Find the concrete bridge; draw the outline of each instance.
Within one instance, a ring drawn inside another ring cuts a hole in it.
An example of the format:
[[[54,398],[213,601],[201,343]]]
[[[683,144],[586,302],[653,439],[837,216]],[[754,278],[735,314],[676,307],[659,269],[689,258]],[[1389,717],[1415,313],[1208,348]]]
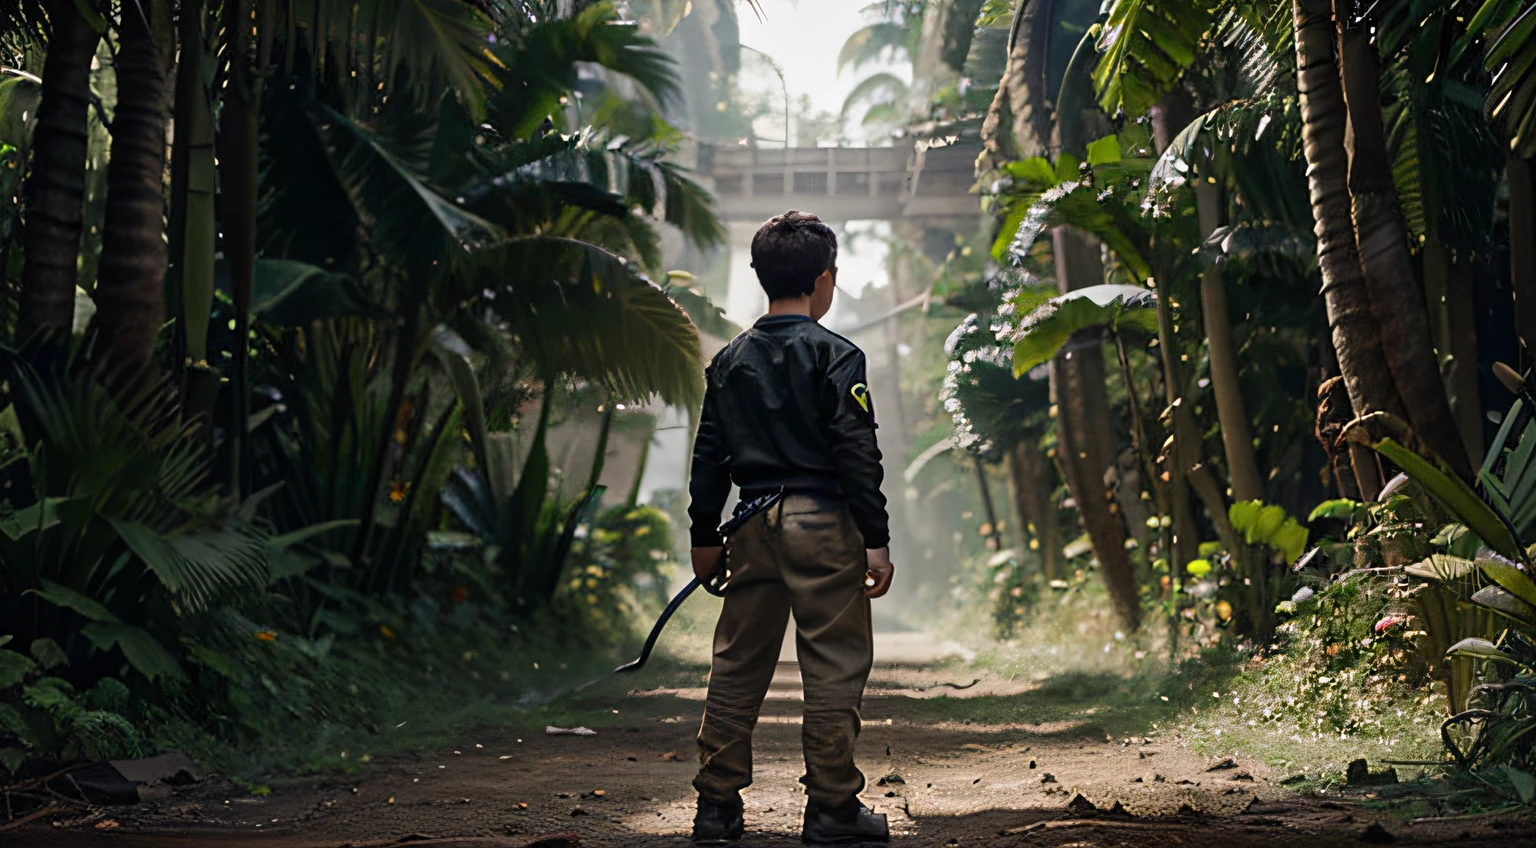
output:
[[[697,170],[714,181],[718,213],[727,221],[759,222],[793,208],[813,212],[828,221],[895,220],[975,216],[980,213],[979,197],[972,193],[974,165],[981,146],[971,143],[919,150],[911,146],[876,148],[803,148],[701,147]]]

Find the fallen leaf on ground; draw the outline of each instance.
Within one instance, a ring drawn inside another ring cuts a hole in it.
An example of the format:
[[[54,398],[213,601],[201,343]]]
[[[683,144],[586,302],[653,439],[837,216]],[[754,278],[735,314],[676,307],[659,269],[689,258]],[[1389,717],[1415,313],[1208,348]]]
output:
[[[95,829],[102,830],[109,830],[118,828],[120,826],[119,822],[113,819],[106,819],[95,824]]]
[[[679,761],[679,757],[677,753],[672,751],[668,751],[661,755],[661,760],[673,762]]]
[[[596,731],[584,726],[572,728],[565,728],[553,726],[547,726],[545,731],[547,735],[562,735],[593,736],[597,735]]]

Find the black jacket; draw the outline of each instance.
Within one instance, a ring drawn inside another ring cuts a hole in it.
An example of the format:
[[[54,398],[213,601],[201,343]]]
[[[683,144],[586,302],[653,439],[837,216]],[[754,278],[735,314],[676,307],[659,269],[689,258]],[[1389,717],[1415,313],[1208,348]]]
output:
[[[868,548],[886,547],[889,541],[886,501],[880,490],[883,477],[872,401],[867,387],[865,355],[851,342],[804,316],[766,316],[724,348],[706,370],[707,387],[693,456],[690,515],[692,544],[697,547],[721,545],[717,529],[733,482],[740,486],[742,501],[773,492],[820,492],[845,499]]]

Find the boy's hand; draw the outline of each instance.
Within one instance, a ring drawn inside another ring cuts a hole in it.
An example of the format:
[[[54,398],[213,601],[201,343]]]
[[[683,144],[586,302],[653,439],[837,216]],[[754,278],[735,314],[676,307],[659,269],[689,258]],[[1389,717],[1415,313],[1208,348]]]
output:
[[[723,546],[712,546],[708,547],[697,547],[691,548],[691,556],[693,572],[702,583],[708,583],[717,571],[724,552]]]
[[[888,547],[876,549],[870,549],[866,550],[867,562],[867,574],[865,582],[866,594],[872,599],[881,597],[888,592],[894,575],[894,566],[890,559]]]

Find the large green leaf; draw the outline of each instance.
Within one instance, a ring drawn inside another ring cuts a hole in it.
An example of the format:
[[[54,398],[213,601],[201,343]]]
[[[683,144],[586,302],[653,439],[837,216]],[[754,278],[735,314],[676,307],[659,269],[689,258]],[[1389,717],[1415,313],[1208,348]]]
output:
[[[1500,651],[1496,645],[1488,640],[1474,637],[1470,637],[1461,640],[1450,647],[1447,651],[1447,656],[1458,656],[1505,662],[1515,662],[1512,658]]]
[[[726,318],[723,310],[697,289],[686,287],[687,280],[679,277],[680,285],[673,285],[667,289],[667,294],[688,316],[700,331],[723,340],[730,340],[743,332],[742,328]]]
[[[270,324],[286,326],[304,326],[314,321],[345,316],[367,314],[369,310],[355,293],[355,284],[350,278],[307,263],[292,260],[257,258],[255,262],[251,311]]]
[[[543,121],[561,111],[559,100],[577,87],[579,62],[590,62],[631,78],[656,99],[666,104],[681,95],[673,60],[635,26],[623,21],[610,3],[594,3],[571,18],[543,20],[522,35],[516,44],[508,44],[497,54],[508,67],[502,74],[506,82],[491,100],[491,110],[498,126],[510,138],[528,138]]]
[[[1453,473],[1443,470],[1428,460],[1389,437],[1368,445],[1400,467],[1411,479],[1420,484],[1496,552],[1511,559],[1521,559],[1523,554],[1508,526],[1466,483]]]
[[[1017,378],[1053,358],[1076,332],[1095,327],[1130,328],[1149,333],[1156,333],[1155,291],[1138,287],[1106,284],[1079,289],[1053,299],[1027,316],[1014,336],[1013,373]]]
[[[908,42],[912,34],[910,25],[891,21],[883,21],[870,24],[856,31],[845,40],[837,59],[837,67],[839,74],[850,66],[855,70],[867,64],[890,58],[903,58],[908,51]]]
[[[1207,0],[1113,0],[1096,46],[1101,56],[1092,76],[1101,107],[1112,116],[1123,111],[1130,118],[1143,116],[1170,90],[1193,61],[1210,28],[1216,4]]]
[[[402,126],[388,137],[374,132],[322,104],[317,108],[323,121],[319,131],[338,179],[346,190],[359,218],[370,228],[373,246],[384,256],[411,272],[410,279],[415,287],[429,287],[448,270],[448,266],[469,251],[500,239],[499,228],[450,201],[429,184],[423,174],[429,152],[421,150],[423,143],[430,145],[430,125]],[[419,303],[427,292],[404,295],[410,302]]]
[[[841,108],[841,114],[846,117],[861,105],[875,105],[888,102],[901,102],[906,99],[909,89],[908,82],[890,72],[880,72],[863,79],[846,95]]]
[[[104,651],[111,650],[114,646],[120,649],[131,666],[152,681],[163,677],[173,680],[185,680],[185,674],[176,658],[146,631],[139,627],[118,623],[93,622],[81,628],[81,634],[85,636],[99,649]]]
[[[166,535],[137,522],[108,517],[108,522],[132,551],[168,590],[178,595],[192,612],[201,610],[220,594],[243,587],[256,588],[267,583],[265,558],[266,540],[253,532],[212,529],[183,534]]]
[[[20,683],[37,670],[37,665],[32,660],[18,652],[0,649],[0,692]]]
[[[120,619],[108,610],[102,604],[71,589],[48,580],[43,579],[39,589],[29,590],[28,594],[34,594],[43,600],[61,608],[73,610],[92,622],[107,623],[119,623]]]
[[[360,69],[364,80],[377,79],[419,94],[434,93],[445,83],[452,86],[477,114],[482,111],[487,89],[499,87],[502,81],[498,74],[501,63],[493,53],[488,37],[492,31],[491,21],[481,10],[483,6],[458,0],[362,0],[358,3],[328,2],[324,0],[294,0],[285,6],[294,19],[289,21],[289,33],[299,33],[307,39],[308,54],[323,67],[328,64],[344,67],[350,72],[335,74],[345,89],[358,84]],[[303,29],[293,28],[302,21]]]
[[[1536,585],[1526,573],[1513,563],[1497,560],[1480,560],[1479,565],[1484,573],[1502,588],[1529,606],[1536,607]]]
[[[1498,133],[1507,140],[1510,150],[1522,158],[1536,157],[1536,4],[1503,2],[1499,0],[1488,0],[1483,9],[1497,4],[1504,15],[1494,14],[1490,20],[1492,36],[1484,60],[1485,67],[1494,74],[1494,82],[1486,101],[1489,116]]]
[[[36,502],[23,509],[0,514],[0,532],[12,541],[16,541],[33,532],[38,532],[51,528],[59,523],[57,507],[69,499],[55,497]]]
[[[1520,623],[1528,625],[1536,624],[1536,608],[1526,603],[1504,588],[1495,585],[1484,587],[1471,595],[1469,599],[1472,603],[1494,610]]]
[[[8,145],[25,152],[30,144],[32,128],[36,121],[36,114],[41,92],[41,84],[30,75],[7,68],[0,72],[0,145]]]
[[[697,330],[681,308],[662,289],[637,274],[622,258],[578,240],[539,236],[515,239],[479,256],[484,286],[496,295],[486,305],[507,320],[523,347],[552,373],[563,372],[606,383],[620,398],[642,398],[655,393],[670,405],[693,406],[702,396],[703,359]]]

